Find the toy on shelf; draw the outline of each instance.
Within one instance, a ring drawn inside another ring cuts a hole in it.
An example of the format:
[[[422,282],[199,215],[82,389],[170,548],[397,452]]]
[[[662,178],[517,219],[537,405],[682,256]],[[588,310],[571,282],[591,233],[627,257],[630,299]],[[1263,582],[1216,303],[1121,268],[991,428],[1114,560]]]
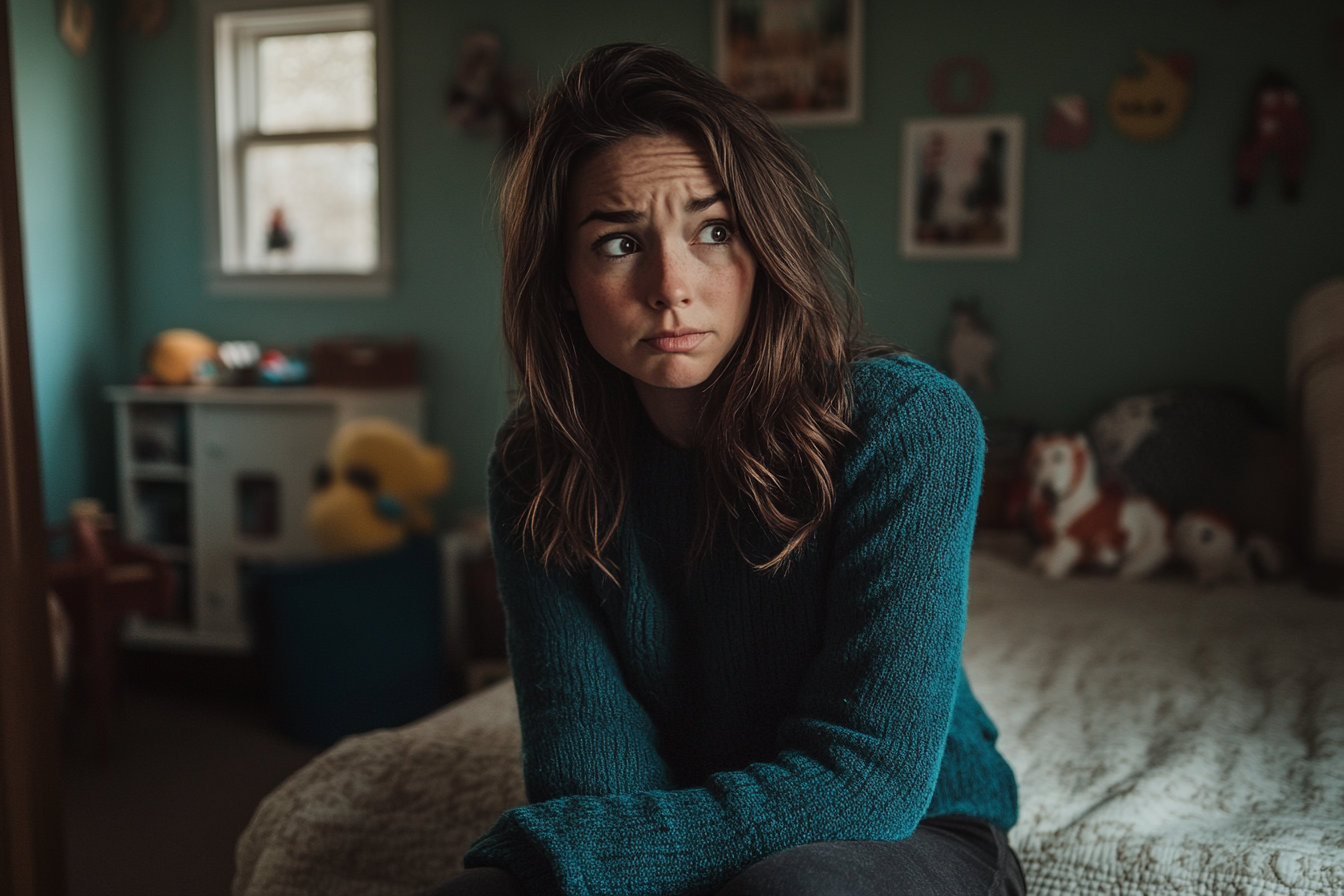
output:
[[[254,379],[262,354],[260,347],[257,342],[245,340],[221,342],[218,348],[218,352],[222,365],[234,380]]]
[[[1282,195],[1285,201],[1295,202],[1300,195],[1306,153],[1310,140],[1310,130],[1299,89],[1279,71],[1269,69],[1263,72],[1254,89],[1247,120],[1237,154],[1234,204],[1239,208],[1250,204],[1258,177],[1266,159],[1276,157],[1279,164]]]
[[[1250,584],[1260,576],[1276,576],[1284,571],[1285,561],[1282,551],[1267,537],[1260,535],[1252,536],[1239,546],[1235,527],[1226,517],[1210,511],[1194,510],[1181,515],[1174,528],[1174,551],[1176,556],[1191,567],[1200,586],[1207,586],[1226,581]]]
[[[343,425],[330,440],[326,461],[317,472],[314,494],[307,507],[307,522],[323,552],[329,556],[347,556],[393,549],[410,533],[430,533],[435,523],[427,502],[447,488],[452,474],[450,457],[440,448],[424,445],[408,429],[383,418],[358,418]]]
[[[220,375],[219,344],[202,333],[188,329],[170,329],[158,334],[145,351],[142,384],[155,385],[207,385],[216,383]]]
[[[1044,542],[1030,562],[1033,568],[1050,578],[1063,578],[1079,567],[1092,566],[1115,571],[1121,579],[1138,579],[1155,571],[1170,558],[1169,523],[1164,511],[1148,497],[1124,494],[1119,488],[1099,485],[1093,453],[1084,435],[1055,433],[1036,437],[1029,448],[1026,461],[1029,486],[1027,509],[1031,523]]]
[[[265,379],[265,364],[273,351],[263,354],[257,342],[246,340],[218,342],[197,331],[188,329],[172,329],[161,332],[147,347],[144,354],[144,372],[140,379],[140,385],[250,385],[256,383],[259,373]]]
[[[309,367],[303,359],[279,349],[271,348],[261,353],[256,367],[258,380],[262,385],[275,386],[301,385],[309,381]]]

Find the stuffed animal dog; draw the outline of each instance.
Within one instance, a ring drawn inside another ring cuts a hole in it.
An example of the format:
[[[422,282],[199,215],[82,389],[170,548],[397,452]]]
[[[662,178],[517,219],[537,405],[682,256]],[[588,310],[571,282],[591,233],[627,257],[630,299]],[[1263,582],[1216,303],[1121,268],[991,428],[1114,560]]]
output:
[[[1098,483],[1095,460],[1085,435],[1047,434],[1034,439],[1026,456],[1029,482],[1028,513],[1046,542],[1033,557],[1031,566],[1050,578],[1062,578],[1079,566],[1090,565],[1116,570],[1121,579],[1138,579],[1158,569],[1170,557],[1169,524],[1165,512],[1152,500],[1139,496],[1126,496],[1119,489],[1103,488]]]
[[[427,533],[433,530],[433,518],[427,502],[446,488],[451,478],[451,459],[442,449],[422,444],[410,431],[392,421],[376,418],[362,418],[348,422],[334,434],[328,448],[327,462],[317,469],[314,494],[307,508],[307,522],[323,551],[330,556],[343,556],[387,550],[397,546],[409,532]]]

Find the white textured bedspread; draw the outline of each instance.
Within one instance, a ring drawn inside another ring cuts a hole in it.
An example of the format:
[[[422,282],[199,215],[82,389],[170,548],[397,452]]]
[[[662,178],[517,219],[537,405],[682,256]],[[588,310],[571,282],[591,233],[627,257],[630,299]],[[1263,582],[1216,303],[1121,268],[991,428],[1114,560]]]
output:
[[[1048,583],[1001,558],[978,553],[973,561],[971,615],[965,654],[972,685],[1001,730],[1000,746],[1019,776],[1022,818],[1012,834],[1034,896],[1225,896],[1322,896],[1344,893],[1344,604],[1305,594],[1292,585],[1198,589],[1181,580],[1124,584],[1096,577]],[[239,843],[235,895],[402,896],[449,876],[469,844],[503,809],[522,801],[516,710],[507,682],[406,727],[346,739],[295,774],[262,803]]]
[[[964,654],[973,686],[1001,730],[1000,747],[1018,774],[1022,816],[1012,835],[1033,894],[1067,896],[1164,894],[1272,896],[1344,894],[1344,605],[1283,585],[1197,589],[1181,579],[1127,584],[1095,577],[1049,583],[998,558],[976,556],[973,569],[972,618]]]

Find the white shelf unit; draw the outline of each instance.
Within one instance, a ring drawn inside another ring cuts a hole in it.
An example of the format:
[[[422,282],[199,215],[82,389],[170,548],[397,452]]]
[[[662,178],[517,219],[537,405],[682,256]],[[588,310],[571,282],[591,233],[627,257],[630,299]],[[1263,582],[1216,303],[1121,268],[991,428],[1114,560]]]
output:
[[[351,419],[374,416],[392,419],[423,436],[423,396],[420,389],[345,389],[310,387],[161,387],[111,386],[105,392],[114,407],[122,534],[126,540],[153,546],[177,565],[184,587],[179,601],[182,620],[130,619],[122,639],[133,646],[240,653],[251,649],[239,580],[239,565],[251,561],[291,562],[314,559],[319,551],[303,520],[315,473],[334,430]]]

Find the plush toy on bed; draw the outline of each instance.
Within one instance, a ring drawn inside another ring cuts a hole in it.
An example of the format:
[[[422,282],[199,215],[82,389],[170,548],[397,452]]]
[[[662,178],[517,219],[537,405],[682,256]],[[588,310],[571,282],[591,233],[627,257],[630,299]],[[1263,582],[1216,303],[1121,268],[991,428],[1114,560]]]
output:
[[[1266,535],[1252,535],[1239,544],[1236,528],[1225,516],[1209,510],[1192,510],[1181,515],[1174,528],[1174,554],[1192,569],[1200,586],[1207,586],[1226,581],[1248,584],[1262,576],[1269,577],[1282,575],[1286,565],[1283,551]]]
[[[442,449],[422,444],[412,432],[391,421],[379,418],[360,418],[346,423],[331,437],[326,462],[317,470],[314,493],[307,508],[307,522],[325,555],[336,557],[388,550],[399,545],[408,533],[431,533],[434,521],[427,502],[448,487],[452,472],[450,458]]]
[[[1096,452],[1100,479],[1118,481],[1128,493],[1149,495],[1175,520],[1188,511],[1211,511],[1226,520],[1241,537],[1263,533],[1290,556],[1298,541],[1301,513],[1298,492],[1301,481],[1298,450],[1259,402],[1242,390],[1229,388],[1182,388],[1125,397],[1095,417],[1088,432]]]
[[[1029,485],[1027,508],[1031,523],[1043,543],[1031,560],[1031,566],[1049,578],[1062,578],[1077,568],[1089,565],[1115,571],[1121,579],[1136,579],[1148,575],[1164,564],[1170,556],[1169,522],[1162,508],[1146,497],[1125,494],[1120,488],[1099,484],[1093,453],[1085,436],[1054,433],[1040,436],[1031,443],[1026,460]]]

